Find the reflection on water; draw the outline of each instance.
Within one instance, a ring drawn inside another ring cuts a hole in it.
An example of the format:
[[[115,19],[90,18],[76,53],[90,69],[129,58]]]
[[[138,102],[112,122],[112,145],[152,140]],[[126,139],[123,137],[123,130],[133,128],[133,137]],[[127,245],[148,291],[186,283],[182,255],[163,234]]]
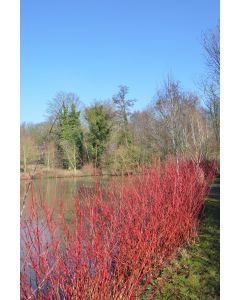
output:
[[[89,178],[83,177],[76,177],[72,178],[46,178],[36,179],[32,180],[32,184],[27,194],[26,201],[27,203],[34,194],[38,201],[46,201],[52,207],[59,201],[63,201],[68,209],[71,209],[73,206],[73,197],[76,196],[81,189],[92,189],[95,185],[96,181],[102,184],[107,183],[107,177],[95,177],[94,179],[90,177]],[[28,180],[20,180],[21,205],[22,207],[22,201],[27,189],[29,182]]]
[[[60,247],[64,254],[64,235],[59,226],[55,226],[53,232],[48,225],[46,215],[42,215],[37,206],[35,208],[37,213],[37,217],[32,218],[33,214],[30,213],[31,210],[30,199],[35,196],[37,201],[47,202],[48,205],[53,208],[53,218],[60,208],[59,202],[64,201],[64,217],[71,231],[73,224],[71,214],[74,208],[74,204],[73,197],[77,195],[80,196],[80,192],[84,189],[90,190],[94,189],[96,182],[97,182],[103,185],[108,181],[108,177],[83,178],[77,177],[75,178],[50,178],[34,179],[27,194],[26,205],[21,220],[21,229],[20,264],[21,272],[27,279],[32,290],[36,290],[39,285],[37,282],[43,282],[41,289],[45,290],[47,285],[51,286],[49,281],[43,281],[41,276],[45,275],[41,271],[37,281],[36,271],[30,257],[37,262],[44,253],[50,253],[46,256],[47,258],[49,271],[53,267],[56,261],[55,258],[54,246],[54,241],[60,241]],[[22,206],[22,201],[30,181],[26,180],[21,180],[20,184],[21,200],[21,208]],[[65,299],[59,291],[60,299]],[[83,224],[86,224],[86,217],[83,222]],[[80,197],[81,201],[85,200]],[[89,270],[92,272],[95,270]],[[34,297],[33,299],[38,299]]]

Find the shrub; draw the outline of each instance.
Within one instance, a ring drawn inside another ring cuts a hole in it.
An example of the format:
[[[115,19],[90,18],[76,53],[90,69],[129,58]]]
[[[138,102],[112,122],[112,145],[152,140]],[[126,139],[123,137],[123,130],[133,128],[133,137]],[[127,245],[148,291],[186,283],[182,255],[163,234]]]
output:
[[[166,264],[175,256],[179,250],[196,236],[205,197],[209,187],[214,178],[216,167],[215,162],[204,161],[197,163],[180,159],[177,164],[174,160],[169,160],[159,166],[143,167],[139,175],[131,175],[110,182],[107,187],[103,188],[96,184],[94,191],[82,190],[81,197],[75,197],[75,210],[72,215],[72,222],[67,222],[64,215],[64,203],[59,202],[59,213],[54,215],[52,211],[43,200],[40,204],[33,193],[32,200],[29,206],[30,214],[29,219],[23,219],[21,226],[21,299],[134,299],[142,294],[152,279],[157,277]],[[164,278],[159,283],[159,289],[164,282]]]
[[[112,153],[110,157],[110,161],[109,162],[110,168],[118,173],[121,172],[128,172],[129,170],[133,170],[139,167],[140,163],[142,160],[142,155],[139,148],[138,147],[133,145],[129,145],[128,147],[121,145]]]

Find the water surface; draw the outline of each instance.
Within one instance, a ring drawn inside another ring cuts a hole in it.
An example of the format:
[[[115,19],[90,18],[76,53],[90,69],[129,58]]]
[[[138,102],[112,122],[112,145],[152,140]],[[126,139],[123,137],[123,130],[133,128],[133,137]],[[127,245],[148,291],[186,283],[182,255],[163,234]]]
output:
[[[81,190],[86,189],[93,189],[96,183],[105,184],[108,179],[105,175],[101,177],[76,177],[54,178],[50,178],[32,179],[30,187],[26,199],[27,204],[33,196],[36,197],[37,201],[45,201],[53,208],[57,207],[58,202],[63,201],[68,209],[72,209],[74,205],[73,198],[75,196],[79,196]],[[22,208],[23,199],[26,193],[27,188],[29,184],[29,180],[20,180],[20,186],[21,206]],[[25,216],[27,214],[24,210]]]

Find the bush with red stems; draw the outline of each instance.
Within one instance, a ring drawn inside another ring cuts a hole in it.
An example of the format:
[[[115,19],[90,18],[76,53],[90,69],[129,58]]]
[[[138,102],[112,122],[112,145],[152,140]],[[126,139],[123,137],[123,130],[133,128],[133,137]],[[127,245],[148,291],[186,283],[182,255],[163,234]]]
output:
[[[72,214],[71,222],[66,220],[63,202],[59,202],[58,214],[53,212],[44,201],[38,202],[32,190],[32,199],[28,206],[30,217],[21,219],[21,299],[135,299],[143,294],[151,280],[159,276],[161,271],[171,259],[175,257],[178,251],[193,239],[196,235],[205,199],[216,172],[216,163],[212,161],[193,162],[181,159],[177,161],[169,160],[159,166],[143,167],[139,175],[130,175],[123,178],[113,180],[104,188],[97,184],[94,191],[82,190],[80,196],[74,198],[75,208]],[[164,282],[163,278],[159,282],[159,289]]]

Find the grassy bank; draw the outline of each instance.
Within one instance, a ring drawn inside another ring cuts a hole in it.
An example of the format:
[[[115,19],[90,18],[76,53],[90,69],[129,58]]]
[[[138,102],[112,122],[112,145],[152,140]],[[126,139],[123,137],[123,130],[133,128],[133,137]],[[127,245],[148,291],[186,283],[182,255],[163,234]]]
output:
[[[42,166],[37,166],[37,168],[35,171],[35,165],[31,165],[33,166],[29,166],[29,171],[27,172],[22,172],[20,173],[20,177],[22,180],[27,179],[29,179],[30,174],[33,178],[57,178],[78,177],[89,177],[93,175],[94,173],[94,169],[92,165],[87,165],[82,168],[79,170],[77,169],[76,171],[63,169],[59,168],[54,168],[48,169]],[[98,175],[99,172],[95,171],[95,175]]]
[[[174,299],[195,300],[220,299],[220,276],[219,272],[220,264],[220,204],[220,178],[218,177],[212,187],[207,199],[199,236],[198,240],[195,243],[181,251],[179,255],[163,272],[167,277],[166,285],[155,295],[154,299]],[[156,281],[149,287],[149,291],[156,286],[158,281]],[[148,293],[146,293],[142,299],[148,299]]]
[[[84,166],[80,169],[75,170],[69,170],[58,168],[47,169],[47,168],[40,166],[38,166],[36,170],[34,165],[30,166],[28,172],[21,172],[20,175],[20,179],[23,180],[28,180],[29,178],[30,177],[34,179],[45,178],[65,178],[82,177],[107,176],[119,176],[126,175],[129,173],[108,169],[102,169],[102,170],[94,168],[94,166],[89,164]]]

